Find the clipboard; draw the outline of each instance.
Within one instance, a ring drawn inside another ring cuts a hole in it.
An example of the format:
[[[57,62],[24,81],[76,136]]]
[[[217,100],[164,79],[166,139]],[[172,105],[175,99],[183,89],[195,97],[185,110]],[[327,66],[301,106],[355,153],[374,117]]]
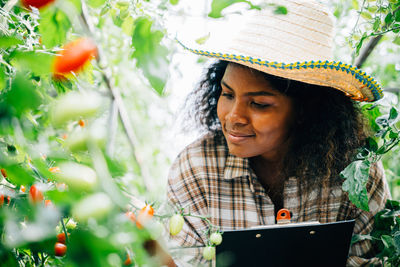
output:
[[[324,266],[331,267],[346,266],[355,220],[345,221],[321,224],[319,223],[294,223],[283,225],[274,225],[241,230],[227,231],[223,232],[223,241],[220,245],[216,247],[216,261],[212,264],[217,267],[234,267],[271,266],[276,267],[309,266]]]

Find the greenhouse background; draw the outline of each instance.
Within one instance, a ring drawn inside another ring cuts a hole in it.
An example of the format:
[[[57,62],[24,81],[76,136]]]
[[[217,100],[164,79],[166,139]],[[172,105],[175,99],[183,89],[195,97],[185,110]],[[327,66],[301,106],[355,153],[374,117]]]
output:
[[[181,212],[166,204],[166,187],[168,171],[174,159],[183,148],[201,134],[196,129],[182,128],[185,119],[182,115],[186,97],[199,81],[204,67],[212,61],[186,52],[175,39],[184,26],[193,25],[202,30],[197,33],[198,43],[206,39],[208,29],[249,9],[270,8],[284,15],[286,7],[269,4],[265,1],[227,0],[119,0],[11,0],[0,2],[0,166],[2,174],[0,188],[0,228],[0,262],[6,266],[120,266],[125,263],[146,266],[156,264],[143,245],[150,239],[157,239],[169,235],[163,227],[172,215]],[[360,171],[365,161],[382,161],[393,199],[390,222],[380,240],[388,263],[400,263],[400,207],[396,201],[400,200],[399,90],[400,80],[400,1],[394,0],[325,0],[321,2],[328,6],[336,19],[335,60],[353,64],[375,77],[383,89],[385,97],[375,104],[364,104],[362,108],[368,119],[374,133],[350,171],[352,178],[344,177],[350,185],[349,197],[358,207],[365,207],[365,185],[367,177]],[[71,62],[54,63],[56,55],[65,52],[68,46],[74,51],[81,49],[85,51],[76,67],[71,67]],[[132,212],[136,219],[149,204],[154,210],[154,220],[142,230],[135,218],[134,227],[125,213]],[[57,235],[66,234],[67,254],[54,255],[54,244],[58,243]],[[168,242],[159,241],[167,248]]]

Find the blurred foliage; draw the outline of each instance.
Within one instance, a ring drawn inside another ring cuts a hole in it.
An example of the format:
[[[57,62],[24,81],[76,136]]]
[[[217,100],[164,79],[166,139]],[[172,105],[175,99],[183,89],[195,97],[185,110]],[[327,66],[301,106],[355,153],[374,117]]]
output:
[[[183,0],[85,0],[56,0],[39,9],[26,7],[20,1],[0,1],[0,228],[0,263],[9,266],[120,266],[124,264],[142,266],[159,265],[143,246],[147,241],[165,235],[161,223],[174,212],[164,205],[165,185],[163,176],[171,161],[159,148],[166,142],[164,132],[172,115],[165,100],[167,80],[176,48],[163,22],[169,13],[184,14]],[[337,0],[327,2],[334,12],[339,26],[336,54],[354,60],[368,41],[376,36],[384,36],[362,67],[392,91],[376,104],[365,104],[363,109],[375,134],[365,148],[361,149],[357,159],[343,173],[347,178],[344,185],[354,203],[363,208],[368,209],[365,185],[370,164],[382,159],[394,199],[400,199],[400,185],[398,113],[399,63],[399,1],[354,1]],[[53,67],[54,59],[67,43],[82,37],[91,38],[97,44],[98,56],[88,62],[78,71],[70,73],[56,73]],[[211,18],[223,19],[229,12],[229,6],[240,5],[246,9],[272,8],[276,14],[285,14],[289,11],[283,6],[256,1],[212,0],[204,12]],[[129,210],[138,216],[146,201],[155,208],[154,218],[142,229],[125,214]],[[65,256],[55,256],[54,246],[59,233],[66,233],[67,252]],[[394,248],[385,236],[382,240],[384,247]],[[393,240],[395,247],[398,240],[397,233]],[[348,32],[350,20],[353,27]]]

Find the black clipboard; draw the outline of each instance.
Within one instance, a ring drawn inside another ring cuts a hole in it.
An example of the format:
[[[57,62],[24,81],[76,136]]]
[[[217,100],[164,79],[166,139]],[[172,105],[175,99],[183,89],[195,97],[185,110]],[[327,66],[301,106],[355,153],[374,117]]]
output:
[[[324,266],[331,267],[346,266],[346,264],[355,220],[344,221],[324,224],[314,223],[306,223],[279,225],[268,226],[241,230],[227,231],[223,232],[223,241],[220,245],[216,247],[216,261],[213,265],[217,267],[234,267],[267,266],[280,267],[305,266],[309,267],[316,266]]]

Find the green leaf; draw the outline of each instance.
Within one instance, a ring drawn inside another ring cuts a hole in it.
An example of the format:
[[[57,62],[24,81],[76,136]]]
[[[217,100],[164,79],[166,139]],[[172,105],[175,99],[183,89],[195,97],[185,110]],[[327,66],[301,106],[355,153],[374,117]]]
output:
[[[393,237],[394,245],[398,254],[400,254],[400,231],[398,231],[394,233]]]
[[[123,21],[123,22],[121,26],[122,31],[129,36],[131,36],[133,34],[134,24],[134,19],[130,16]]]
[[[392,107],[389,114],[389,119],[388,117],[389,122],[394,122],[397,118],[398,116],[398,112],[396,108],[394,107]]]
[[[4,166],[4,168],[7,172],[8,180],[15,185],[27,185],[32,184],[35,179],[32,172],[28,171],[22,164],[10,164],[12,165]]]
[[[392,13],[388,13],[385,18],[384,20],[386,24],[386,25],[390,25],[394,20]]]
[[[396,10],[398,11],[395,13],[394,19],[396,22],[400,22],[400,10]]]
[[[14,80],[13,79],[11,89],[3,94],[5,95],[0,96],[4,100],[4,104],[0,102],[0,105],[5,104],[9,110],[13,113],[18,117],[19,117],[25,112],[31,109],[36,109],[41,103],[41,99],[37,93],[32,83],[28,80],[22,74],[18,73]]]
[[[90,6],[94,8],[97,8],[103,6],[106,1],[107,0],[88,0],[89,7]]]
[[[208,33],[208,34],[199,38],[194,41],[199,44],[203,44],[209,39],[210,35],[210,33]]]
[[[221,15],[222,10],[236,3],[241,3],[239,2],[246,3],[250,6],[250,9],[256,9],[260,10],[260,7],[256,5],[253,5],[250,1],[246,0],[213,0],[211,4],[211,10],[208,16],[212,18],[218,18],[222,17],[222,13]]]
[[[400,37],[395,37],[393,41],[394,44],[399,45],[400,45]]]
[[[386,205],[385,203],[385,207],[392,210],[395,209],[395,210],[400,209],[400,202],[396,200],[389,200],[391,199],[387,200]]]
[[[369,151],[376,152],[378,148],[378,145],[374,138],[370,137],[368,137],[367,140],[367,147]]]
[[[64,43],[66,39],[66,35],[68,31],[71,27],[71,23],[65,13],[59,9],[46,9],[41,13],[41,17],[39,23],[39,31],[41,35],[42,39],[42,44],[48,48],[60,45]]]
[[[393,139],[397,139],[399,135],[398,132],[390,131],[389,134],[389,138]]]
[[[179,0],[169,0],[170,4],[173,5],[177,5],[179,2]]]
[[[381,238],[381,240],[386,248],[390,249],[394,244],[393,243],[393,238],[391,236],[387,235],[382,235]]]
[[[233,4],[241,2],[247,2],[244,0],[213,0],[211,4],[211,10],[208,16],[214,18],[218,18],[222,17],[222,13],[221,15],[222,10]]]
[[[279,14],[286,15],[288,12],[286,7],[282,6],[277,6],[274,11],[275,14]]]
[[[5,70],[3,66],[0,66],[0,93],[6,86],[6,82],[8,78],[8,77],[5,72]]]
[[[132,39],[132,45],[135,50],[132,55],[136,60],[136,66],[142,70],[144,75],[148,80],[157,93],[161,95],[168,76],[168,69],[169,61],[167,57],[169,52],[167,48],[160,43],[165,35],[161,31],[152,29],[153,22],[147,18],[141,17],[135,21],[135,27]]]
[[[368,104],[363,106],[363,112],[364,114],[367,118],[369,122],[369,124],[372,128],[374,131],[378,131],[380,128],[380,127],[375,121],[378,117],[382,115],[382,114],[377,106],[372,104]]]
[[[13,55],[13,65],[20,69],[28,68],[30,70],[37,76],[51,73],[51,68],[54,57],[53,55],[32,51],[24,52],[20,51],[16,51]]]
[[[364,32],[358,43],[356,47],[356,55],[358,55],[361,48],[363,44],[363,43],[368,36],[366,32]]]
[[[340,174],[345,180],[342,186],[344,191],[348,192],[350,201],[358,207],[364,210],[369,211],[368,200],[368,196],[366,188],[366,184],[369,178],[369,174],[370,162],[358,160],[351,163],[343,170]]]
[[[378,31],[378,30],[380,26],[380,22],[381,22],[379,17],[376,17],[373,25],[373,29],[374,31]]]
[[[102,8],[100,12],[100,16],[102,16],[108,13],[108,12],[111,8],[111,6],[107,4],[108,5],[106,5]]]
[[[0,34],[0,48],[6,48],[20,44],[24,43],[23,42],[23,41],[18,38],[19,37],[13,36],[8,36]]]
[[[361,235],[357,234],[359,235],[353,235],[351,240],[351,244],[357,243],[357,242],[365,240],[372,240],[373,238],[372,236],[368,235]]]
[[[361,17],[362,17],[366,20],[371,20],[372,19],[372,15],[368,12],[363,12],[361,13]]]

